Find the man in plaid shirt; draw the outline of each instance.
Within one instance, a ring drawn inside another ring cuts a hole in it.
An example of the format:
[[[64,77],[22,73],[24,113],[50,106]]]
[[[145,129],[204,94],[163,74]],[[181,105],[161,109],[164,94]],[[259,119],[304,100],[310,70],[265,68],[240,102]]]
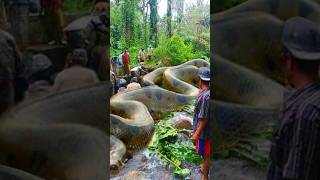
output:
[[[270,153],[272,163],[269,169],[268,180],[320,180],[320,168],[319,164],[320,160],[320,86],[319,75],[320,49],[320,30],[317,25],[306,19],[299,17],[294,17],[285,22],[282,35],[282,41],[284,48],[283,56],[284,56],[283,68],[288,82],[292,90],[285,94],[285,102],[282,111],[280,125],[274,136]]]

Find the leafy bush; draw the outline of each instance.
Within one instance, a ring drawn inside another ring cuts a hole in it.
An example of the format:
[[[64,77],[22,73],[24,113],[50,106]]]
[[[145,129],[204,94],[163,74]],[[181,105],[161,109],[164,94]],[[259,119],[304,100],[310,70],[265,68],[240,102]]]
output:
[[[199,165],[202,163],[202,157],[195,153],[193,144],[191,140],[187,141],[177,141],[176,136],[180,133],[191,133],[187,130],[183,130],[177,129],[173,127],[169,120],[172,116],[171,112],[165,119],[159,122],[156,126],[155,133],[152,140],[148,146],[148,149],[152,152],[160,156],[162,160],[166,163],[172,164],[174,167],[174,174],[184,177],[188,176],[190,174],[190,170],[182,167],[182,162],[187,162]]]
[[[154,50],[153,62],[154,61],[160,62],[163,66],[172,66],[181,64],[191,59],[193,59],[199,57],[200,53],[193,53],[193,48],[192,46],[185,43],[184,39],[177,35],[173,35],[170,39],[163,37],[161,37],[159,46]]]

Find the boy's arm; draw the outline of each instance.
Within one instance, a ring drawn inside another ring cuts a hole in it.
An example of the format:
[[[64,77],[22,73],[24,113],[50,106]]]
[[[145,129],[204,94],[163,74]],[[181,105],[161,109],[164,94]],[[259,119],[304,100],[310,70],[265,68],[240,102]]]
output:
[[[199,123],[199,126],[198,127],[192,136],[192,138],[191,138],[194,143],[197,141],[198,141],[198,140],[206,125],[207,125],[208,119],[201,119]]]
[[[198,115],[197,113],[197,115],[199,119],[199,123],[197,128],[193,134],[191,139],[194,143],[199,140],[199,139],[201,135],[204,130],[204,129],[208,123],[209,117],[209,97],[206,98],[199,102],[200,106],[200,110]]]

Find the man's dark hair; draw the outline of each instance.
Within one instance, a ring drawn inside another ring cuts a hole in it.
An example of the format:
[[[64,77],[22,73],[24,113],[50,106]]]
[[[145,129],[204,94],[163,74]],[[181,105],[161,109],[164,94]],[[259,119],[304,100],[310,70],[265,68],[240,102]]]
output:
[[[293,63],[295,63],[299,68],[305,72],[309,72],[318,71],[320,62],[320,58],[319,60],[309,60],[299,59],[295,57],[294,56],[286,47],[283,47],[283,52],[285,57],[290,57],[288,58],[292,59]]]

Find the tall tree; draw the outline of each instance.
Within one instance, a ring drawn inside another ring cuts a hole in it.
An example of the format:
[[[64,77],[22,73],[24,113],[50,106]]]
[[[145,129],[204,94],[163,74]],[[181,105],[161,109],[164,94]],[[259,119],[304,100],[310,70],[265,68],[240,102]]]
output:
[[[157,47],[158,43],[158,30],[157,26],[158,20],[157,1],[158,0],[151,0],[149,1],[150,9],[150,40],[154,43],[154,47]]]
[[[167,35],[169,38],[172,37],[172,0],[167,0]]]
[[[174,8],[177,12],[177,23],[180,25],[181,24],[184,11],[184,5],[185,1],[183,0],[175,0],[174,3],[175,1],[174,6]]]
[[[135,27],[137,16],[136,12],[138,7],[138,0],[123,0],[121,4],[122,20],[123,24],[123,37],[125,47],[123,48],[128,48],[132,46],[134,42],[135,32]]]
[[[147,33],[147,19],[149,7],[148,4],[149,3],[148,0],[142,0],[140,10],[143,17],[143,23],[144,35],[143,33],[144,39],[144,46],[146,49],[148,45],[147,44],[148,40]]]

